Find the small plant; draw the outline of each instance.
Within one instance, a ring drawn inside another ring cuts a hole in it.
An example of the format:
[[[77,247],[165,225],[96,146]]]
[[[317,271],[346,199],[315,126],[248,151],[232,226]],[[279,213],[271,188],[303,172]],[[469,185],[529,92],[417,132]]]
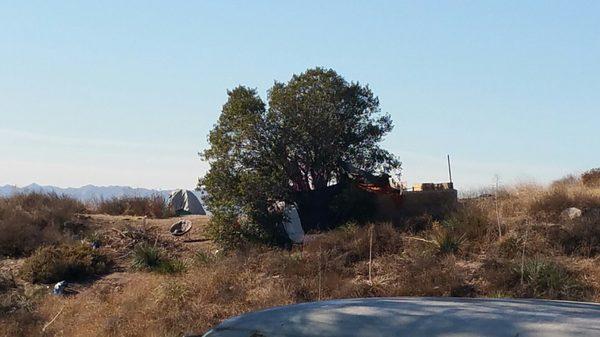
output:
[[[437,251],[440,255],[454,254],[459,252],[464,241],[464,238],[461,236],[457,236],[451,229],[440,227],[436,227],[431,236],[431,242],[435,247]]]
[[[571,276],[567,269],[561,265],[554,262],[542,259],[531,259],[524,262],[522,266],[514,268],[514,274],[520,278],[527,295],[535,297],[558,298],[569,298],[573,297],[574,293],[580,288],[577,282]]]
[[[87,236],[87,240],[95,247],[99,247],[103,245],[104,243],[104,239],[105,239],[101,234],[97,232],[94,232]]]
[[[157,247],[150,245],[146,243],[138,244],[134,249],[133,264],[136,269],[154,269],[158,267],[162,259],[162,255],[160,251]]]
[[[159,264],[155,271],[162,274],[178,274],[184,272],[186,269],[186,265],[183,261],[176,259],[169,259],[167,260],[162,260]]]
[[[186,267],[182,261],[178,260],[172,260],[164,257],[160,249],[147,243],[143,243],[135,247],[134,251],[133,264],[134,268],[142,270],[147,270],[165,274],[170,274],[183,272]]]
[[[198,264],[200,265],[204,265],[208,264],[214,260],[214,257],[210,253],[203,250],[200,250],[195,253],[194,257],[194,261]]]
[[[79,280],[96,275],[106,273],[110,269],[111,261],[99,251],[85,245],[61,245],[59,246],[51,246],[40,248],[26,260],[21,270],[24,278],[29,281],[35,283],[50,283],[65,280]]]

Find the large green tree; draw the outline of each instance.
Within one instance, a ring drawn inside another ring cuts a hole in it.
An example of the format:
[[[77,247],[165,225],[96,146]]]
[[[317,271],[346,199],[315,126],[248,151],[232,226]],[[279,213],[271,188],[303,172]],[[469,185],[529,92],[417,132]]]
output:
[[[352,167],[375,173],[387,172],[400,168],[400,163],[392,154],[380,147],[381,139],[394,128],[390,116],[381,113],[378,99],[367,86],[347,81],[333,70],[315,68],[293,76],[287,83],[275,82],[268,94],[268,108],[255,90],[241,86],[229,91],[219,119],[209,136],[210,147],[202,154],[210,164],[210,170],[201,181],[209,195],[207,202],[213,216],[211,223],[213,235],[223,243],[238,243],[248,239],[269,240],[277,237],[282,215],[273,209],[273,203],[280,201],[297,204],[303,222],[314,224],[323,212],[315,212],[315,208],[326,208],[346,178],[347,167]],[[321,223],[327,223],[327,219],[321,219]]]

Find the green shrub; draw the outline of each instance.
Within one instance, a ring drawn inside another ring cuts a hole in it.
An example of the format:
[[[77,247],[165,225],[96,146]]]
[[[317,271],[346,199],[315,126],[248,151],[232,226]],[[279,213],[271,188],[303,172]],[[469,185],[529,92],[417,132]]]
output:
[[[450,229],[441,227],[439,227],[434,229],[432,233],[430,238],[438,254],[442,255],[453,254],[457,253],[461,250],[461,246],[464,242],[464,236],[459,236]]]
[[[581,285],[572,277],[570,272],[562,265],[552,261],[537,258],[527,260],[521,265],[515,266],[513,271],[516,279],[522,280],[525,293],[525,296],[559,299],[577,298],[577,294],[581,289]]]
[[[275,234],[267,232],[266,228],[255,223],[246,217],[238,217],[234,212],[219,212],[213,214],[207,226],[207,235],[213,240],[222,248],[226,250],[234,249],[249,243],[262,242],[275,242]]]
[[[199,265],[205,265],[212,262],[214,260],[214,256],[208,252],[207,252],[203,250],[200,250],[195,253],[194,258],[195,263]]]
[[[71,281],[83,279],[108,272],[111,265],[110,259],[99,251],[84,245],[62,245],[58,246],[48,246],[39,249],[26,259],[21,270],[24,279],[34,283],[50,283],[65,280]]]
[[[182,261],[169,259],[165,257],[162,251],[158,248],[145,243],[144,243],[134,247],[133,264],[134,268],[141,270],[153,271],[166,274],[178,273],[185,270],[185,265]]]
[[[186,269],[186,265],[183,261],[176,259],[167,259],[161,261],[156,269],[155,268],[156,272],[163,274],[176,274],[184,272]]]
[[[156,247],[144,243],[139,245],[134,248],[133,263],[134,267],[138,269],[153,269],[157,267],[160,263],[162,257],[160,250]]]

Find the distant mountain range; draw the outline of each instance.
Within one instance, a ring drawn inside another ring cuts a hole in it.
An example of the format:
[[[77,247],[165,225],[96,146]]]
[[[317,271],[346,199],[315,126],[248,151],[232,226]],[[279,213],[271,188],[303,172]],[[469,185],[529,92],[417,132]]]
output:
[[[102,186],[88,185],[76,188],[64,188],[53,186],[43,186],[34,183],[23,187],[19,187],[12,185],[8,185],[0,186],[0,197],[5,197],[10,196],[16,193],[28,193],[32,192],[53,193],[60,195],[65,195],[83,201],[89,201],[122,197],[127,196],[135,196],[144,197],[158,194],[164,196],[165,198],[169,196],[172,190],[158,190],[142,188],[134,188],[127,186]],[[204,196],[204,192],[194,191],[197,196],[201,198]]]

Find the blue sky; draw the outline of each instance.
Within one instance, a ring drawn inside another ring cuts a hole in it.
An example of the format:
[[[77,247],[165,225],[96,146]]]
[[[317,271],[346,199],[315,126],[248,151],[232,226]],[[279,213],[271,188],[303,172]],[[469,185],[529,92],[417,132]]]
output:
[[[452,155],[454,179],[460,189],[491,186],[497,173],[504,184],[534,181],[545,183],[569,173],[577,173],[600,164],[600,1],[363,1],[286,1],[101,1],[0,1],[0,184],[26,185],[33,182],[66,186],[119,184],[155,188],[192,187],[208,166],[195,155],[206,146],[206,135],[217,119],[228,89],[240,84],[257,88],[264,98],[274,80],[284,81],[310,67],[321,66],[335,69],[347,79],[368,84],[380,98],[382,110],[391,114],[397,128],[385,139],[385,147],[399,155],[404,164],[404,181],[446,181],[445,154]]]

